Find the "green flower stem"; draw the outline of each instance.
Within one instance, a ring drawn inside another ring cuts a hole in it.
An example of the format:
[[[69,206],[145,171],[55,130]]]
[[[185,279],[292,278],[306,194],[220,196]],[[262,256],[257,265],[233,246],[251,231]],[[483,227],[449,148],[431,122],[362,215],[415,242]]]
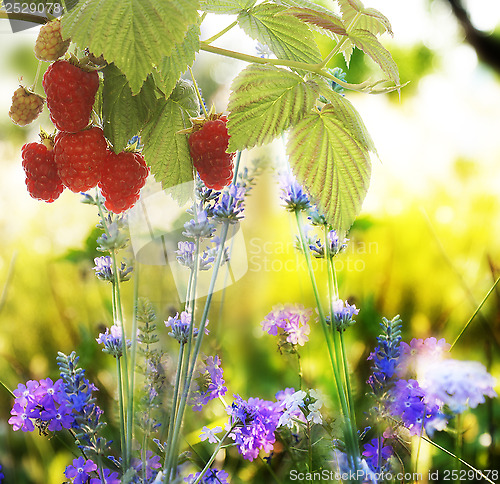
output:
[[[182,362],[182,370],[179,381],[176,380],[176,386],[172,408],[175,419],[173,420],[177,426],[178,418],[182,422],[185,405],[182,408],[179,400],[179,395],[181,395],[181,403],[184,395],[188,395],[191,382],[188,383],[188,373],[190,365],[189,363],[191,357],[195,318],[195,307],[197,283],[198,279],[199,265],[200,237],[197,237],[195,250],[194,265],[191,271],[190,278],[188,286],[187,303],[191,315],[187,345],[187,350],[185,356],[185,361]],[[172,439],[167,451],[168,453],[167,466],[171,465],[176,459],[176,454],[178,446],[178,434],[168,432]],[[194,211],[194,218],[198,217],[195,209]],[[178,392],[181,387],[183,392]],[[178,413],[180,408],[182,413]]]
[[[313,471],[313,459],[312,444],[311,431],[310,422],[309,422],[306,417],[307,430],[308,448],[308,463],[309,471],[312,475]]]
[[[216,261],[215,260],[207,297],[202,315],[195,346],[193,353],[190,359],[191,361],[186,381],[183,387],[187,390],[182,392],[178,410],[175,416],[175,422],[174,427],[169,429],[169,438],[174,445],[167,449],[167,457],[165,463],[164,470],[168,480],[170,479],[175,468],[177,459],[176,452],[178,444],[179,434],[187,401],[188,393],[192,380],[196,363],[200,350],[203,339],[208,316],[218,274],[221,264],[229,227],[229,222],[225,221],[223,225],[220,238],[220,243]],[[238,152],[235,163],[233,182],[237,179],[238,170],[241,156],[241,152]],[[194,312],[190,323],[194,325]],[[229,202],[232,203],[232,196]]]
[[[9,394],[10,392],[11,397],[15,399],[16,398],[12,391],[0,378],[0,384]]]
[[[217,454],[221,448],[223,443],[232,431],[233,431],[234,425],[233,425],[219,441],[209,460],[196,479],[193,484],[197,484],[202,480],[204,475],[210,467],[213,462],[214,461]]]
[[[473,466],[466,461],[457,456],[450,451],[436,443],[430,439],[422,435],[421,438],[428,443],[450,456],[459,461],[459,462],[475,472],[476,474],[481,476],[483,479],[491,484],[497,484],[478,469]]]
[[[332,345],[324,311],[322,306],[316,281],[312,265],[311,258],[305,238],[300,211],[295,211],[296,220],[298,228],[301,244],[306,261],[320,320],[328,350],[330,360],[332,367],[337,390],[338,399],[344,419],[344,433],[347,448],[350,454],[354,459],[355,471],[358,467],[357,457],[359,456],[359,449],[355,432],[353,432],[349,409],[339,369],[336,363],[337,359],[333,352]]]
[[[179,352],[174,389],[174,391],[167,435],[167,448],[164,465],[164,473],[173,458],[174,447],[173,442],[173,430],[176,419],[181,385],[183,388],[186,382],[182,383],[181,375],[183,374],[183,368],[188,366],[188,362],[184,361],[185,355],[185,343],[181,342]],[[191,304],[191,293],[193,289],[193,281],[197,265],[191,269],[186,294],[186,310],[189,311]],[[189,332],[189,340],[191,340],[194,322],[194,312],[191,308],[191,318]],[[199,238],[196,245],[195,260],[198,261],[199,249]],[[187,358],[189,358],[190,348],[187,354]],[[196,209],[195,211],[195,218],[196,216]]]
[[[341,361],[337,360],[340,369],[342,368],[347,396],[347,401],[350,413],[351,434],[355,440],[357,437],[356,418],[349,373],[348,368],[348,364],[343,331],[339,332],[335,330],[334,325],[332,324],[333,338],[336,351],[336,355],[340,355]],[[330,252],[327,227],[325,224],[325,251],[327,263],[328,282],[330,301],[330,316],[332,323],[334,317],[333,310],[333,301],[339,299],[338,282],[336,272]],[[358,444],[353,448],[358,452]]]
[[[192,356],[186,383],[184,388],[188,390],[190,388],[197,358],[199,354],[203,338],[213,294],[218,273],[221,263],[224,250],[224,245],[227,237],[229,222],[225,222],[223,226],[220,238],[220,244],[209,287],[208,293],[199,328],[195,346]],[[176,417],[172,440],[174,443],[178,441],[179,434],[188,395],[188,391],[183,391],[182,393],[178,411]],[[167,478],[171,478],[175,467],[174,464],[176,459],[175,455],[172,455],[172,459],[171,464],[167,464]],[[173,448],[172,454],[176,454]]]
[[[239,23],[236,20],[229,25],[218,33],[208,39],[207,38],[204,42],[208,44],[212,43],[213,42],[229,31]]]
[[[455,437],[455,454],[457,458],[455,461],[455,468],[457,471],[457,475],[456,484],[460,484],[460,480],[458,476],[460,475],[461,465],[461,460],[463,443],[462,420],[462,414],[457,414],[455,422],[456,422],[455,429],[456,434]]]
[[[122,330],[122,346],[123,372],[120,371],[119,376],[123,379],[119,381],[120,390],[124,387],[124,392],[128,399],[130,394],[129,387],[129,380],[126,335],[121,300],[119,272],[117,268],[116,249],[111,249],[110,254],[112,259],[113,281],[113,317],[114,323],[119,322]],[[122,435],[127,444],[122,447],[124,469],[128,469],[130,455],[128,454],[128,450],[132,445],[128,443],[132,436],[127,433]],[[96,204],[98,208],[101,220],[105,232],[109,239],[110,234],[103,211],[101,202],[99,200],[99,196],[95,196]],[[121,404],[122,410],[120,411],[121,427],[124,432],[129,429],[124,420],[125,416],[123,409],[123,393],[121,396],[122,400]]]
[[[134,425],[134,396],[135,376],[137,345],[137,315],[138,295],[139,279],[138,266],[136,263],[136,268],[134,280],[133,307],[132,327],[131,338],[131,365],[129,379],[130,377],[127,399],[127,413],[126,417],[127,423],[127,433],[128,437],[127,444],[127,456],[130,463],[132,452],[132,441]]]
[[[174,387],[174,393],[172,401],[172,406],[169,420],[167,436],[166,454],[164,464],[164,472],[165,472],[170,461],[172,452],[173,432],[173,427],[175,422],[176,416],[176,410],[179,392],[180,384],[181,373],[183,364],[187,364],[184,361],[184,348],[185,344],[181,342],[180,345],[177,366],[175,382]]]
[[[492,286],[479,305],[476,309],[471,317],[462,329],[454,341],[451,345],[450,350],[451,351],[460,338],[467,329],[473,320],[479,312],[486,301],[491,294],[494,290],[500,281],[500,277],[498,277]]]
[[[119,404],[120,424],[120,430],[121,446],[122,454],[124,461],[124,469],[128,469],[128,463],[125,463],[126,451],[127,442],[126,444],[125,418],[124,412],[123,389],[122,385],[123,383],[123,377],[120,359],[120,357],[116,357],[117,369],[117,376]]]

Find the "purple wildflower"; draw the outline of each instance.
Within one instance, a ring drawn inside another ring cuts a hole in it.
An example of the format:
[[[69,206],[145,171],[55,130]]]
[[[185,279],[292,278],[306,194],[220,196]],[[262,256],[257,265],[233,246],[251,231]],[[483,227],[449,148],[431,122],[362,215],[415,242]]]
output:
[[[90,477],[90,473],[97,470],[97,465],[90,459],[86,461],[82,456],[78,458],[73,460],[72,465],[67,466],[65,470],[65,474],[66,478],[70,479],[74,479],[73,482],[75,484],[83,484],[87,483]]]
[[[243,400],[240,396],[235,395],[235,400],[231,406],[226,409],[230,417],[228,427],[233,429],[230,435],[235,442],[239,452],[244,458],[252,461],[258,456],[261,449],[268,453],[272,451],[275,440],[275,433],[281,412],[280,405],[276,402],[265,401],[258,398],[251,398],[247,401]]]
[[[384,445],[384,437],[374,438],[369,442],[364,445],[362,455],[367,459],[365,459],[371,470],[379,474],[386,464],[388,460],[393,454],[393,448],[389,445]]]
[[[34,430],[35,426],[39,428],[40,432],[45,433],[47,429],[53,431],[71,428],[75,420],[71,407],[67,405],[67,398],[64,392],[62,379],[58,379],[54,384],[51,379],[47,378],[39,382],[34,380],[30,380],[24,385],[20,384],[17,389],[13,392],[16,398],[11,413],[12,417],[8,421],[13,427],[14,431],[21,430],[25,432]]]
[[[210,356],[204,358],[204,363],[202,367],[198,369],[193,379],[193,384],[191,392],[191,404],[194,411],[201,411],[204,405],[205,405],[210,401],[226,394],[227,390],[223,376],[223,371],[220,366],[221,362],[220,358],[216,355],[215,357]]]
[[[145,467],[145,475],[148,480],[152,478],[157,473],[157,469],[161,468],[160,457],[154,454],[151,450],[147,450],[145,455],[145,459],[134,459],[132,464],[135,469],[139,475],[142,475],[143,469],[143,464]]]
[[[208,469],[203,476],[199,482],[201,484],[229,484],[228,477],[229,477],[227,472],[223,470],[212,469]],[[189,484],[194,483],[199,476],[200,476],[201,472],[197,472],[199,473],[189,475],[188,477],[184,478],[184,481]]]
[[[303,346],[308,340],[308,336],[310,329],[308,322],[312,314],[312,309],[306,309],[301,305],[297,305],[274,306],[272,310],[261,323],[263,330],[274,336],[278,334],[287,342],[293,345],[298,345]]]
[[[398,376],[403,377],[410,375],[418,375],[423,373],[430,368],[434,368],[436,364],[449,356],[450,345],[443,338],[439,340],[433,337],[425,339],[412,339],[409,345],[403,341],[401,344],[401,356],[398,365]]]
[[[462,361],[451,359],[443,361],[425,373],[421,381],[421,386],[426,393],[428,400],[434,402],[439,405],[445,405],[453,414],[459,414],[465,411],[468,407],[475,408],[481,403],[485,403],[485,396],[492,398],[497,396],[494,390],[495,380],[481,363],[473,361]]]
[[[222,431],[222,427],[218,426],[217,426],[213,428],[208,428],[207,426],[203,426],[202,431],[199,437],[201,442],[202,441],[208,440],[209,443],[216,443],[220,441],[216,434],[220,433]]]
[[[411,435],[420,435],[424,429],[432,433],[436,425],[435,420],[441,418],[439,407],[434,403],[426,401],[426,395],[423,389],[421,388],[416,380],[398,380],[391,391],[392,401],[389,406],[389,410],[393,415],[401,417],[404,425],[409,430]]]
[[[102,480],[101,477],[100,469],[97,469],[97,473],[99,477],[90,479],[90,484],[120,484],[121,480],[119,479],[119,475],[117,472],[113,472],[108,469],[104,469],[103,471]]]

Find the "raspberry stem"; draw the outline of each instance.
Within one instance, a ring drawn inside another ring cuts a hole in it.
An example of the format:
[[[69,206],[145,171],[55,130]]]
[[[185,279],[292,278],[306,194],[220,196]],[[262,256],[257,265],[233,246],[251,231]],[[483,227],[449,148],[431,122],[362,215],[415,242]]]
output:
[[[39,76],[40,74],[42,61],[40,59],[38,63],[37,69],[32,87],[30,89],[31,92],[35,92],[37,81],[38,83]]]
[[[199,102],[201,105],[206,118],[208,119],[209,116],[205,106],[205,104],[201,95],[198,85],[196,81],[193,73],[191,67],[188,67],[195,89]]]

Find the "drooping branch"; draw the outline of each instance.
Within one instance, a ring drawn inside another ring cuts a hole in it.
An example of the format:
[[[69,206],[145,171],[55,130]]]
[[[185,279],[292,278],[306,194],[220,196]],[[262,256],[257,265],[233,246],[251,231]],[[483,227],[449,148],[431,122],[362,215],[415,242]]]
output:
[[[475,50],[480,60],[485,63],[498,72],[500,72],[500,39],[492,34],[488,34],[476,28],[472,23],[470,17],[461,0],[445,0],[449,5],[454,15],[464,30],[465,35],[465,39]]]

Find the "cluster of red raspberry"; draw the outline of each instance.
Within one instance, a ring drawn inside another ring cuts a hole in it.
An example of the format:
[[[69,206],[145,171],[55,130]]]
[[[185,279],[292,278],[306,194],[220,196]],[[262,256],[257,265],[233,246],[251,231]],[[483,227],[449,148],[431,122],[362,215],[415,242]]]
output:
[[[84,192],[98,185],[105,200],[106,208],[116,213],[122,212],[133,206],[139,197],[140,190],[144,185],[149,172],[142,154],[127,150],[116,155],[109,147],[102,129],[90,123],[95,97],[99,87],[99,76],[96,70],[90,70],[72,60],[56,60],[67,51],[70,42],[62,39],[59,20],[54,20],[42,27],[35,46],[35,54],[41,60],[52,62],[43,77],[43,85],[51,120],[59,131],[54,137],[41,133],[42,143],[26,143],[22,149],[23,167],[25,171],[28,190],[33,198],[51,202],[58,198],[65,187],[74,192]],[[10,115],[15,123],[23,126],[33,121],[40,113],[43,107],[43,98],[21,87],[14,94]]]

